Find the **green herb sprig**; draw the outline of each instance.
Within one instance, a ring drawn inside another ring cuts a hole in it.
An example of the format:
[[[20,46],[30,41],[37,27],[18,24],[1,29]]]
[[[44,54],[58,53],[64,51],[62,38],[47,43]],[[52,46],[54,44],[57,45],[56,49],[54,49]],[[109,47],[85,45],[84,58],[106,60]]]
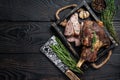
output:
[[[96,32],[94,30],[92,41],[92,47],[91,51],[94,52],[94,46],[96,42],[97,38],[96,40]]]
[[[116,12],[115,13],[116,10],[114,2],[114,0],[106,0],[106,4],[107,6],[104,12],[102,12],[101,16],[101,20],[102,20],[105,26],[110,33],[113,38],[118,42],[119,42],[119,40],[117,36],[117,34],[115,30],[115,27],[113,25],[113,19]]]
[[[56,37],[57,44],[53,45],[50,46],[54,52],[55,52],[59,59],[60,58],[61,59],[63,63],[67,65],[71,70],[76,72],[79,73],[83,73],[83,71],[82,71],[78,68],[76,66],[77,62],[69,53],[66,49],[65,47],[60,40]]]

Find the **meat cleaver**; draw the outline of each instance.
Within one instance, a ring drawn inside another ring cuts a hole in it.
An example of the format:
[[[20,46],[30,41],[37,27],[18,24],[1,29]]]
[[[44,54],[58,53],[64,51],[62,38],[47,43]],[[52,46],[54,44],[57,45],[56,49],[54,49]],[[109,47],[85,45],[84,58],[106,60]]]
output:
[[[55,36],[52,36],[40,49],[41,52],[46,55],[47,58],[49,58],[49,60],[53,62],[57,68],[58,67],[70,80],[80,80],[80,78],[78,78],[78,76],[73,73],[68,67],[68,66],[63,63],[52,50],[50,47],[50,45],[54,45],[58,43],[57,42],[55,39]]]

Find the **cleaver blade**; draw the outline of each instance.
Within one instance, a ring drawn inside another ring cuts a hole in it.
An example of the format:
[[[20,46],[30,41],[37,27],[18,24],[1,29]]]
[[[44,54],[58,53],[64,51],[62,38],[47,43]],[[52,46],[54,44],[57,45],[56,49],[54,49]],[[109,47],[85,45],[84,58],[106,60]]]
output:
[[[55,39],[55,36],[52,36],[40,49],[40,50],[50,61],[54,63],[54,65],[60,69],[70,80],[80,80],[80,78],[71,71],[68,67],[68,66],[63,63],[52,50],[50,47],[50,45],[54,45],[58,43],[57,42]]]

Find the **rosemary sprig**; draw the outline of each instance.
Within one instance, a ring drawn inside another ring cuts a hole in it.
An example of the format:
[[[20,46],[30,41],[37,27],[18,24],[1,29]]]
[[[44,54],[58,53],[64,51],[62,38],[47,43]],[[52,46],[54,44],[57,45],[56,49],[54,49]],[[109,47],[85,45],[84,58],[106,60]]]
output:
[[[82,71],[78,68],[76,66],[77,62],[69,53],[66,49],[65,47],[60,40],[56,37],[57,44],[53,45],[50,46],[54,52],[55,52],[59,59],[60,58],[61,59],[63,63],[67,65],[70,69],[78,73],[83,73],[83,71]]]
[[[92,41],[92,50],[91,48],[92,52],[94,52],[94,46],[96,42],[96,32],[94,30]]]
[[[102,12],[101,16],[101,20],[102,20],[105,26],[110,33],[113,38],[118,42],[119,42],[119,40],[117,36],[117,34],[115,30],[115,27],[113,25],[113,19],[115,14],[116,8],[115,7],[114,0],[106,0],[106,4],[107,6],[105,11],[103,12]]]

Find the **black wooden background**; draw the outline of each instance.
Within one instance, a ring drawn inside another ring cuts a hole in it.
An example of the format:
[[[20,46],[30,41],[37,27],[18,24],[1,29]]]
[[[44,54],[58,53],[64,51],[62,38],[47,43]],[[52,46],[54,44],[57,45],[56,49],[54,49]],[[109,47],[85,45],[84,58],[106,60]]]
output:
[[[56,10],[63,6],[74,3],[78,4],[82,1],[80,0],[0,0],[0,51],[0,80],[69,80],[66,76],[47,59],[39,50],[39,49],[53,34],[52,30],[51,29],[51,23],[56,20],[55,19],[55,14]],[[97,70],[90,68],[89,67],[85,73],[79,77],[83,80],[120,80],[120,46],[116,48],[115,48],[111,57],[109,61],[106,65],[101,68]],[[115,4],[117,9],[115,17],[113,22],[115,27],[119,37],[120,33],[120,9],[119,3],[120,5],[120,0],[115,0]],[[89,1],[91,0],[86,0]]]

